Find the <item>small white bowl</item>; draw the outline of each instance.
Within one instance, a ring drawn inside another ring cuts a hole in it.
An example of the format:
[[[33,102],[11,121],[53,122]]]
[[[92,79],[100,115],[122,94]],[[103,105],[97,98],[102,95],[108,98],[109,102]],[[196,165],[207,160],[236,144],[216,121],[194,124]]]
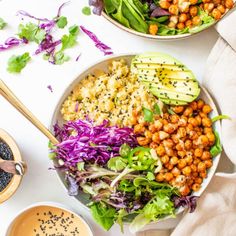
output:
[[[93,233],[90,227],[86,221],[79,215],[72,210],[71,208],[59,203],[53,202],[39,202],[34,204],[33,204],[24,209],[17,214],[11,222],[8,227],[6,234],[6,236],[12,236],[11,233],[11,231],[21,216],[27,212],[28,211],[36,207],[45,206],[53,207],[58,208],[64,211],[66,211],[76,216],[86,228],[88,232],[88,234],[86,235],[81,235],[84,236],[93,236]],[[21,235],[24,236],[28,236],[26,235]]]

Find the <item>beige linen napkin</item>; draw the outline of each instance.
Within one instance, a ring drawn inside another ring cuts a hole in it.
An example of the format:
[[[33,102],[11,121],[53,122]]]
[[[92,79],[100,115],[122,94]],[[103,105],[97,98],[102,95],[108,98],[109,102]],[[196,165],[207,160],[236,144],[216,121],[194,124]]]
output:
[[[236,165],[236,10],[228,16],[219,22],[216,29],[220,35],[220,37],[210,53],[207,63],[203,84],[213,97],[218,105],[221,114],[225,114],[231,117],[233,120],[222,120],[222,141],[225,152],[231,161]],[[232,174],[217,173],[213,178],[210,184],[199,200],[197,208],[194,213],[186,213],[171,235],[172,236],[236,236],[236,173]],[[168,235],[168,231],[164,232],[157,231],[153,232],[149,231],[150,232],[143,232],[143,236],[155,235],[156,236]]]

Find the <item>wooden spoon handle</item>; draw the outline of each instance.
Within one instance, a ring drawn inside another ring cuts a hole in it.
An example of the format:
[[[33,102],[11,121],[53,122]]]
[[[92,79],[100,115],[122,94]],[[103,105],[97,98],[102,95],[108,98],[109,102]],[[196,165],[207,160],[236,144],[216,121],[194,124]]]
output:
[[[58,142],[58,141],[48,129],[30,112],[24,105],[13,93],[0,78],[0,94],[12,105],[23,115],[34,125],[46,136],[48,137],[48,138],[52,143],[53,144],[57,144]]]

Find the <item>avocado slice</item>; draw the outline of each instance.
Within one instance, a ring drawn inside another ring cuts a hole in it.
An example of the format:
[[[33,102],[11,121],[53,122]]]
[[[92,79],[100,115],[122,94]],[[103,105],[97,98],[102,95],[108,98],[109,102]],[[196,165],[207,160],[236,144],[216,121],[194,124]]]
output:
[[[151,92],[166,104],[177,105],[184,105],[195,100],[198,96],[200,92],[200,88],[198,82],[195,77],[191,70],[190,70],[184,65],[179,61],[172,57],[166,54],[160,53],[147,53],[136,56],[132,61],[131,68],[131,72],[137,75],[139,80],[144,83]]]

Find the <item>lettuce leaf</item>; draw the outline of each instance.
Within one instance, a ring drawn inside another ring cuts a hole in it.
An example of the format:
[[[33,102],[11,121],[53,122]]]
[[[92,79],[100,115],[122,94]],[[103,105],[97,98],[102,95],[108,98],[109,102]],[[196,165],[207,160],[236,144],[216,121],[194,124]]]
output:
[[[102,202],[97,202],[99,203],[92,203],[92,205],[90,207],[91,212],[93,217],[96,222],[106,230],[108,231],[112,226],[114,223],[116,215],[116,211],[115,208],[109,206]]]

